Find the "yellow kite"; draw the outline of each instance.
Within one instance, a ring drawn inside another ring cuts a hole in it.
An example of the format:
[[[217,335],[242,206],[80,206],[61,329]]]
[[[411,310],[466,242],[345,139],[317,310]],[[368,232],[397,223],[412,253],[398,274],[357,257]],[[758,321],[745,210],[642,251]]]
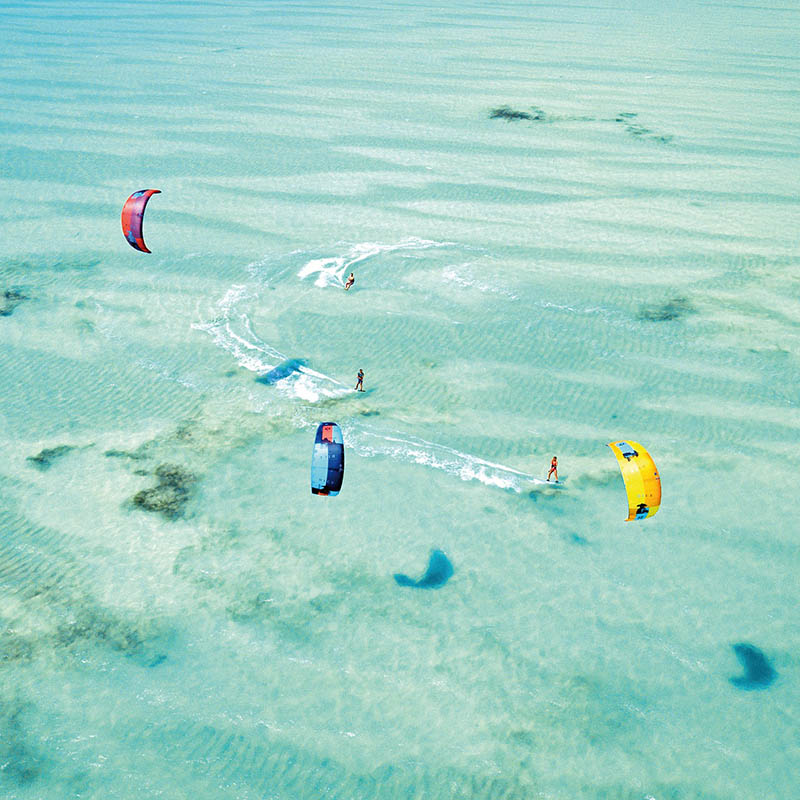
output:
[[[655,464],[651,456],[639,443],[631,441],[617,441],[608,444],[618,460],[625,486],[628,502],[629,514],[626,521],[645,519],[653,515],[658,511],[661,501],[661,481]]]

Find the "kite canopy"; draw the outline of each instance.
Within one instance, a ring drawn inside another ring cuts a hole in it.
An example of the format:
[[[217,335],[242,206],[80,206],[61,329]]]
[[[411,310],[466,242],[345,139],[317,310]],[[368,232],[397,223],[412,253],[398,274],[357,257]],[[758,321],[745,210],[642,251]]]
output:
[[[157,189],[135,191],[126,201],[122,209],[121,220],[123,233],[127,241],[135,249],[147,253],[151,253],[144,242],[142,230],[143,217],[146,205],[153,194],[160,193]]]
[[[341,488],[344,470],[344,444],[341,430],[337,424],[333,422],[319,423],[312,455],[311,474],[311,490],[313,494],[324,495],[337,495]]]
[[[616,441],[608,444],[617,458],[625,486],[628,502],[629,514],[626,521],[645,519],[654,515],[658,511],[661,501],[661,481],[655,464],[651,456],[639,443],[632,441]]]

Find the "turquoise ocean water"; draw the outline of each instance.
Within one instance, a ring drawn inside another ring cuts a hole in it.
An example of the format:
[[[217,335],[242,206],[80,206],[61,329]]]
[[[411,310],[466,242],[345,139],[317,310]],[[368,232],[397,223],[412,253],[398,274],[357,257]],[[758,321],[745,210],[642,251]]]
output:
[[[797,797],[800,768],[800,564],[796,499],[800,461],[800,165],[800,8],[795,4],[640,3],[88,2],[0,2],[0,675],[0,795],[4,798],[546,798],[550,800],[747,800]],[[660,467],[664,505],[647,522],[627,523],[622,480],[607,441],[642,441]],[[337,498],[312,498],[308,479],[314,428],[324,419],[340,422],[348,454],[343,490]],[[151,256],[133,251],[122,238],[119,215],[127,195],[157,187],[144,221]],[[420,575],[433,548],[445,551],[455,570],[447,585],[430,592],[396,585],[393,573]],[[774,682],[744,689],[734,644],[758,647],[776,672]],[[255,378],[288,359],[303,359],[304,368],[269,386]],[[558,492],[540,484],[555,453],[567,487]],[[528,113],[529,119],[490,118],[501,107]],[[351,391],[362,367],[368,394]]]

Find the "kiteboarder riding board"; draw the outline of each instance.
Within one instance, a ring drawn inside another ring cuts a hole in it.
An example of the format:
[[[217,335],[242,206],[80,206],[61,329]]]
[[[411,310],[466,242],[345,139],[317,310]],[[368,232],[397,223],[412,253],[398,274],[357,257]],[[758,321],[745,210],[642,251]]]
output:
[[[311,473],[311,488],[312,494],[337,496],[342,486],[344,467],[344,446],[342,433],[340,427],[334,422],[325,422],[318,425],[312,454]]]

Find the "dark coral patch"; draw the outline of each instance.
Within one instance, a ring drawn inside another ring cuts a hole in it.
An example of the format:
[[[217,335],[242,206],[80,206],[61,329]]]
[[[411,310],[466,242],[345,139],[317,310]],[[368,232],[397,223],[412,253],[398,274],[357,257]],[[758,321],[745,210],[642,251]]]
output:
[[[639,319],[650,321],[673,321],[678,320],[690,314],[696,313],[696,310],[687,297],[679,296],[671,299],[661,304],[647,306],[643,306],[640,310],[638,315]]]
[[[31,743],[25,719],[31,705],[20,700],[3,697],[0,701],[0,758],[2,762],[2,777],[12,786],[23,787],[29,785],[40,778],[45,769],[45,760],[42,754],[37,751]],[[18,796],[13,788],[7,797]]]
[[[190,498],[192,489],[197,480],[196,475],[178,465],[162,464],[155,471],[155,476],[159,479],[156,487],[139,491],[132,499],[134,505],[147,511],[160,513],[166,518],[172,520],[176,519],[183,515],[184,507]]]
[[[39,469],[44,471],[50,468],[55,460],[61,457],[72,450],[76,449],[75,446],[67,445],[60,445],[53,448],[48,448],[41,450],[37,455],[26,458]]]
[[[122,450],[112,449],[104,452],[106,458],[125,458],[133,460],[143,460],[148,458],[148,456],[139,452],[124,451]]]
[[[18,305],[25,300],[29,299],[28,296],[15,289],[6,289],[0,296],[0,316],[10,316]]]
[[[615,117],[615,122],[623,125],[626,132],[633,136],[645,138],[664,144],[670,143],[674,136],[655,133],[650,129],[642,125],[635,121],[639,114],[632,112],[621,112]]]
[[[525,120],[534,121],[544,121],[546,117],[542,109],[536,107],[532,107],[531,112],[515,110],[508,106],[501,106],[493,109],[489,112],[489,119],[503,119],[508,122]]]

